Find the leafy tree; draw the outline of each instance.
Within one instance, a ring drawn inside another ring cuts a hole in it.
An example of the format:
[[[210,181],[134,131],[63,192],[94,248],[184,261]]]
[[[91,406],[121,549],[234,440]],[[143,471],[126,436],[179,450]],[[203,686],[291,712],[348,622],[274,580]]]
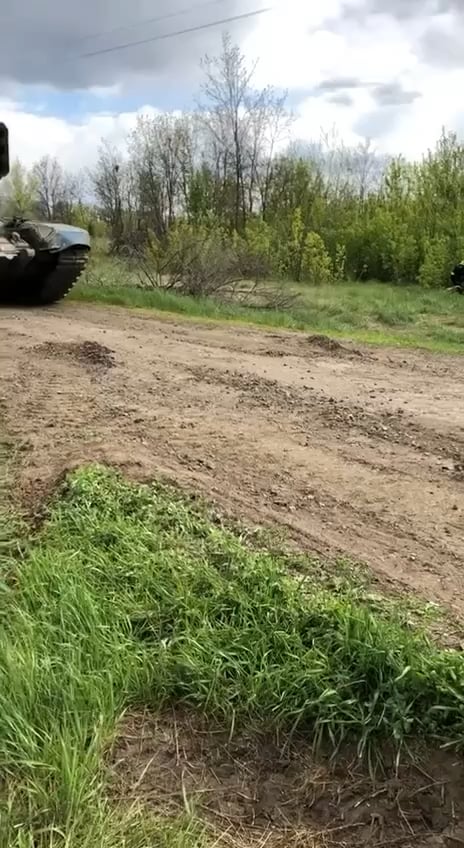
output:
[[[37,181],[35,175],[29,170],[17,159],[11,165],[10,172],[4,183],[3,205],[5,213],[10,216],[14,216],[23,217],[33,215],[36,209],[38,200],[38,190]]]

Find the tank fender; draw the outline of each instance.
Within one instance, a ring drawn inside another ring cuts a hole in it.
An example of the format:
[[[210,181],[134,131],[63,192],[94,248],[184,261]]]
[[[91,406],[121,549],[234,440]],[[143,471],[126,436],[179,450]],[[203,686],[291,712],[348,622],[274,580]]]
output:
[[[50,245],[50,250],[54,252],[60,252],[68,249],[81,247],[90,249],[91,243],[89,233],[83,229],[72,225],[60,224],[52,224],[55,236],[53,245]]]

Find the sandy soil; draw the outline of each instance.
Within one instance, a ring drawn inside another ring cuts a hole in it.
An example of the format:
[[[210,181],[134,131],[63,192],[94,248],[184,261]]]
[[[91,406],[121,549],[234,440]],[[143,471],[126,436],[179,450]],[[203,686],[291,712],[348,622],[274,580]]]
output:
[[[159,319],[145,313],[67,303],[46,310],[0,310],[0,394],[8,431],[21,442],[21,489],[28,498],[43,491],[63,470],[85,460],[96,459],[116,463],[137,477],[164,475],[209,496],[222,507],[246,521],[284,526],[305,550],[332,555],[342,554],[368,563],[376,575],[432,601],[443,603],[464,618],[464,405],[463,358],[417,352],[356,349],[318,337]]]

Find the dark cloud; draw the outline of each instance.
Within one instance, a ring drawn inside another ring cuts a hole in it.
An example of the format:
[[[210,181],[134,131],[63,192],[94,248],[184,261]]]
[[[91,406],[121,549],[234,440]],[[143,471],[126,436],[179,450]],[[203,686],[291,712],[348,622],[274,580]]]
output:
[[[413,18],[423,18],[424,16],[444,14],[448,12],[461,11],[463,7],[463,0],[348,0],[344,3],[343,14],[345,18],[363,19],[366,15],[383,14],[405,20]]]
[[[322,93],[329,93],[355,89],[363,87],[364,83],[359,79],[355,77],[335,77],[331,78],[324,79],[316,88],[315,91]]]
[[[464,33],[463,28],[455,27],[453,31],[444,28],[443,25],[430,25],[419,40],[418,50],[420,58],[426,63],[437,67],[446,68],[458,68],[464,66],[463,38]]]
[[[341,106],[348,107],[353,105],[353,98],[349,94],[341,92],[332,96],[328,98],[331,103]]]
[[[342,105],[351,105],[353,101],[349,93],[351,91],[362,89],[370,92],[378,108],[394,106],[409,105],[421,96],[420,92],[406,89],[397,81],[385,83],[376,83],[354,77],[334,77],[323,80],[313,91],[314,96],[325,95],[331,95],[328,99],[332,102]]]
[[[401,121],[405,113],[405,108],[421,96],[419,92],[404,89],[397,81],[373,86],[371,92],[373,98],[376,105],[374,109],[367,112],[360,116],[354,128],[357,133],[365,138],[378,139],[388,135]]]
[[[372,95],[378,107],[385,107],[407,105],[412,103],[422,95],[417,91],[404,89],[399,82],[390,82],[373,87],[372,91]]]
[[[234,37],[253,26],[253,19],[134,47],[87,58],[78,58],[82,54],[195,26],[250,11],[245,0],[190,0],[133,0],[129,3],[117,3],[113,0],[28,0],[24,3],[9,3],[0,28],[0,80],[16,82],[22,84],[48,84],[64,89],[111,85],[134,76],[187,79],[205,52],[218,50],[223,29],[230,30]],[[139,23],[164,14],[170,17],[151,23]],[[173,18],[174,11],[181,13]]]

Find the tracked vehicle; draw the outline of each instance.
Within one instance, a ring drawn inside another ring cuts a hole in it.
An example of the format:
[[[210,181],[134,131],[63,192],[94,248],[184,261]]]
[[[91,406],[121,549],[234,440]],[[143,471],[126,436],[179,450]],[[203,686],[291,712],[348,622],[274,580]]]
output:
[[[0,304],[11,303],[38,305],[51,304],[62,299],[71,289],[86,267],[90,250],[90,235],[83,229],[65,224],[33,221],[20,218],[4,219],[0,218]],[[9,151],[8,128],[0,122],[0,180],[9,174]]]

